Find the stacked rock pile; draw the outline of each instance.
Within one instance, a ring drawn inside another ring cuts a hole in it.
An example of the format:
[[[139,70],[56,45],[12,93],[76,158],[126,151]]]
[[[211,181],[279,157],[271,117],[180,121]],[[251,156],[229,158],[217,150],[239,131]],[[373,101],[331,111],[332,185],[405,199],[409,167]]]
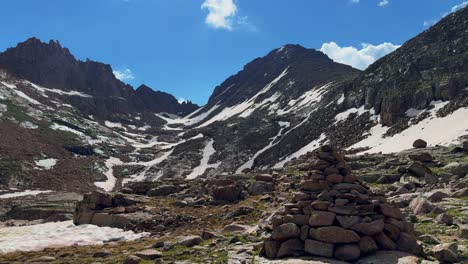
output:
[[[331,258],[348,261],[356,260],[363,256],[379,250],[396,250],[408,252],[414,254],[421,254],[422,248],[415,236],[412,223],[404,220],[402,213],[399,209],[387,204],[384,197],[372,193],[352,172],[345,160],[344,156],[329,146],[322,146],[313,156],[311,160],[311,170],[301,183],[301,190],[294,194],[293,202],[284,205],[281,211],[272,217],[273,230],[271,236],[265,240],[261,254],[269,258],[277,258],[307,256],[315,256]]]

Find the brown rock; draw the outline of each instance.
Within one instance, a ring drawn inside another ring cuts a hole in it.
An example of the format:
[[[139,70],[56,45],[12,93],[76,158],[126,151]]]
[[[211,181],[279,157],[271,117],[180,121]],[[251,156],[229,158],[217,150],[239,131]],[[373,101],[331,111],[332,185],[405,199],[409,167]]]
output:
[[[427,146],[427,142],[421,139],[418,139],[413,142],[413,147],[416,148],[426,148]]]
[[[392,224],[388,224],[386,223],[384,227],[385,234],[391,239],[394,241],[396,241],[398,238],[400,234],[400,229],[396,226]]]
[[[336,215],[335,214],[331,212],[321,211],[315,211],[310,217],[309,221],[309,225],[312,227],[325,226],[330,226],[332,225]]]
[[[303,225],[302,227],[301,225],[300,232],[300,238],[303,242],[304,241],[308,238],[309,234],[309,229],[311,228],[307,225]]]
[[[345,229],[340,227],[335,226],[332,226],[328,227],[321,227],[316,229],[314,235],[316,238],[318,240],[329,243],[349,243],[358,242],[360,239],[359,235],[357,234],[353,231]]]
[[[140,252],[137,252],[135,255],[140,258],[142,259],[149,260],[153,260],[162,257],[162,253],[156,250],[152,249],[148,249]]]
[[[304,254],[304,244],[301,240],[297,239],[291,239],[283,242],[281,244],[276,257],[280,258],[300,256]]]
[[[269,174],[259,174],[255,176],[255,180],[257,181],[272,182],[273,182],[273,176]]]
[[[384,204],[380,204],[380,209],[383,215],[397,219],[402,219],[402,214],[400,210],[400,209],[390,206],[392,205]]]
[[[334,245],[332,244],[308,239],[308,240],[305,241],[305,252],[311,255],[318,256],[326,257],[330,258],[333,257],[334,247]]]
[[[373,237],[375,241],[376,241],[380,248],[387,250],[395,250],[396,248],[396,244],[387,236],[383,233],[381,233]]]
[[[142,259],[134,255],[130,255],[126,257],[123,263],[126,264],[136,264],[140,263],[141,260]]]
[[[325,201],[313,201],[311,205],[314,209],[319,210],[327,210],[329,206],[329,202]]]
[[[356,244],[348,244],[344,245],[341,245],[337,246],[334,255],[336,259],[347,261],[352,261],[358,259],[360,256],[360,249],[358,245]]]
[[[359,242],[359,247],[362,254],[369,254],[374,252],[378,250],[378,247],[376,243],[372,237],[368,236],[363,236],[365,237],[361,237],[361,239]]]
[[[434,209],[435,206],[425,198],[423,197],[418,197],[414,199],[413,199],[409,205],[409,207],[408,207],[413,213],[417,215],[426,214],[430,212]]]
[[[296,224],[292,223],[286,223],[274,228],[274,229],[271,237],[275,240],[279,240],[281,241],[293,238],[298,238],[300,235],[300,229]]]
[[[301,201],[310,200],[311,198],[310,194],[302,192],[297,192],[295,193],[294,194],[294,201],[298,202]]]
[[[365,223],[360,223],[353,226],[350,228],[353,230],[368,236],[371,236],[376,235],[382,232],[384,228],[384,221],[383,219],[379,219],[371,222]]]
[[[357,224],[361,223],[362,219],[362,217],[358,216],[343,216],[337,215],[336,218],[342,227],[347,229]]]
[[[281,243],[277,241],[272,240],[268,240],[264,242],[264,245],[262,250],[264,254],[267,258],[276,258],[278,250],[279,250],[280,246]]]
[[[302,189],[305,190],[314,191],[318,191],[326,189],[328,189],[328,186],[325,181],[317,181],[319,182],[312,180],[307,180],[302,182]]]
[[[351,174],[347,174],[346,177],[345,175],[343,181],[346,183],[353,183],[357,181],[357,177],[354,174],[350,173]]]
[[[432,254],[436,259],[440,261],[445,262],[453,263],[458,261],[457,252],[457,245],[454,243],[447,243],[443,244],[434,246],[431,252],[431,256]]]
[[[307,225],[308,223],[308,217],[304,215],[285,215],[287,216],[283,216],[283,223],[293,223],[299,226]]]
[[[329,175],[338,174],[339,172],[340,171],[336,168],[332,167],[329,167],[325,169],[324,172],[325,175]]]
[[[397,247],[398,250],[416,255],[420,255],[422,251],[422,247],[418,243],[416,237],[404,232],[401,232],[399,237],[396,243]]]
[[[339,183],[343,182],[343,176],[342,176],[338,174],[331,174],[327,176],[326,175],[326,179],[328,182],[335,183]]]

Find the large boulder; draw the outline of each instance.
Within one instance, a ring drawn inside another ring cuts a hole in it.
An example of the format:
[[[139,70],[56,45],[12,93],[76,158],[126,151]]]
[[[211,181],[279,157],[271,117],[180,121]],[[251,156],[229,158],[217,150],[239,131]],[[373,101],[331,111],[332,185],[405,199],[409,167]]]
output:
[[[442,262],[446,262],[453,263],[458,261],[457,252],[457,244],[455,243],[445,243],[443,244],[437,245],[433,247],[430,253],[433,256],[438,260]]]
[[[212,195],[214,200],[224,201],[233,202],[240,200],[244,197],[243,196],[242,194],[243,190],[241,186],[232,184],[234,185],[221,186],[217,186],[213,188]]]
[[[425,165],[420,162],[414,161],[416,162],[412,162],[407,169],[408,171],[412,173],[416,176],[419,177],[423,177],[427,174],[432,174],[432,171]]]
[[[432,203],[425,198],[420,196],[412,200],[410,204],[409,203],[409,208],[413,213],[417,215],[426,214],[432,211],[435,207]]]
[[[326,257],[330,258],[333,257],[334,248],[334,244],[326,243],[309,239],[305,240],[305,252],[311,255],[317,256]]]
[[[277,240],[281,241],[293,238],[298,238],[300,235],[300,229],[296,224],[292,223],[287,223],[279,226],[274,229],[271,237],[275,240]]]
[[[290,257],[300,256],[304,254],[304,243],[299,239],[292,239],[282,242],[277,253],[277,257],[279,258]]]
[[[413,142],[413,147],[416,148],[426,148],[427,146],[427,142],[421,139],[418,139]]]
[[[249,194],[254,196],[257,195],[262,195],[266,193],[269,193],[273,191],[274,187],[273,183],[269,182],[261,181],[257,181],[255,182],[254,182],[249,186],[248,191]]]
[[[334,254],[335,258],[346,261],[352,261],[358,259],[360,256],[360,249],[358,245],[356,244],[344,244],[346,245],[341,245],[337,246],[337,247]]]
[[[332,243],[350,243],[359,242],[360,238],[358,234],[354,231],[345,229],[337,226],[330,226],[328,227],[320,227],[316,229],[311,229],[310,233],[310,237],[323,242]]]

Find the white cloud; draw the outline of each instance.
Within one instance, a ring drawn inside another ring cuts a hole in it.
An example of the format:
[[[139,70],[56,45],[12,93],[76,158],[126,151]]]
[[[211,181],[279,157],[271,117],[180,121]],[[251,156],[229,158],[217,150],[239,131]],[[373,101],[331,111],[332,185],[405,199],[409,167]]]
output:
[[[126,69],[119,71],[121,70],[114,70],[113,73],[117,79],[121,80],[122,81],[126,81],[135,79],[131,70],[127,68]]]
[[[379,7],[383,7],[388,6],[389,2],[389,0],[383,0],[379,2],[378,5]]]
[[[462,3],[456,5],[451,8],[450,12],[447,12],[442,15],[442,17],[444,17],[451,13],[455,12],[467,6],[468,5],[468,1],[465,1],[461,2]]]
[[[356,4],[360,2],[360,0],[350,0],[350,2]]]
[[[215,28],[220,28],[229,30],[233,30],[233,21],[235,16],[237,12],[237,7],[232,0],[205,0],[200,8],[208,10],[208,14],[204,22]]]
[[[334,42],[323,43],[320,50],[327,55],[333,60],[337,62],[349,65],[355,68],[363,70],[378,59],[393,51],[401,46],[395,45],[391,43],[385,42],[378,45],[374,45],[363,43],[361,49],[358,49],[352,46],[346,47],[341,47]]]

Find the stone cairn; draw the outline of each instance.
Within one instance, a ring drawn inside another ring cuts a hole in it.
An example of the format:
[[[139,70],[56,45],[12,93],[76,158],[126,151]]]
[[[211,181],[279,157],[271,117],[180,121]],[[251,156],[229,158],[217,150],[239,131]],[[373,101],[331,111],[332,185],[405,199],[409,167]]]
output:
[[[294,193],[293,202],[285,205],[271,220],[273,228],[271,236],[264,241],[261,254],[269,258],[276,258],[310,256],[333,258],[346,261],[352,261],[378,250],[397,250],[419,255],[423,251],[415,236],[412,223],[404,220],[401,211],[386,203],[384,196],[373,194],[351,171],[345,160],[344,156],[329,146],[322,146],[318,151],[314,152],[310,165],[311,170],[301,183],[301,191]]]

